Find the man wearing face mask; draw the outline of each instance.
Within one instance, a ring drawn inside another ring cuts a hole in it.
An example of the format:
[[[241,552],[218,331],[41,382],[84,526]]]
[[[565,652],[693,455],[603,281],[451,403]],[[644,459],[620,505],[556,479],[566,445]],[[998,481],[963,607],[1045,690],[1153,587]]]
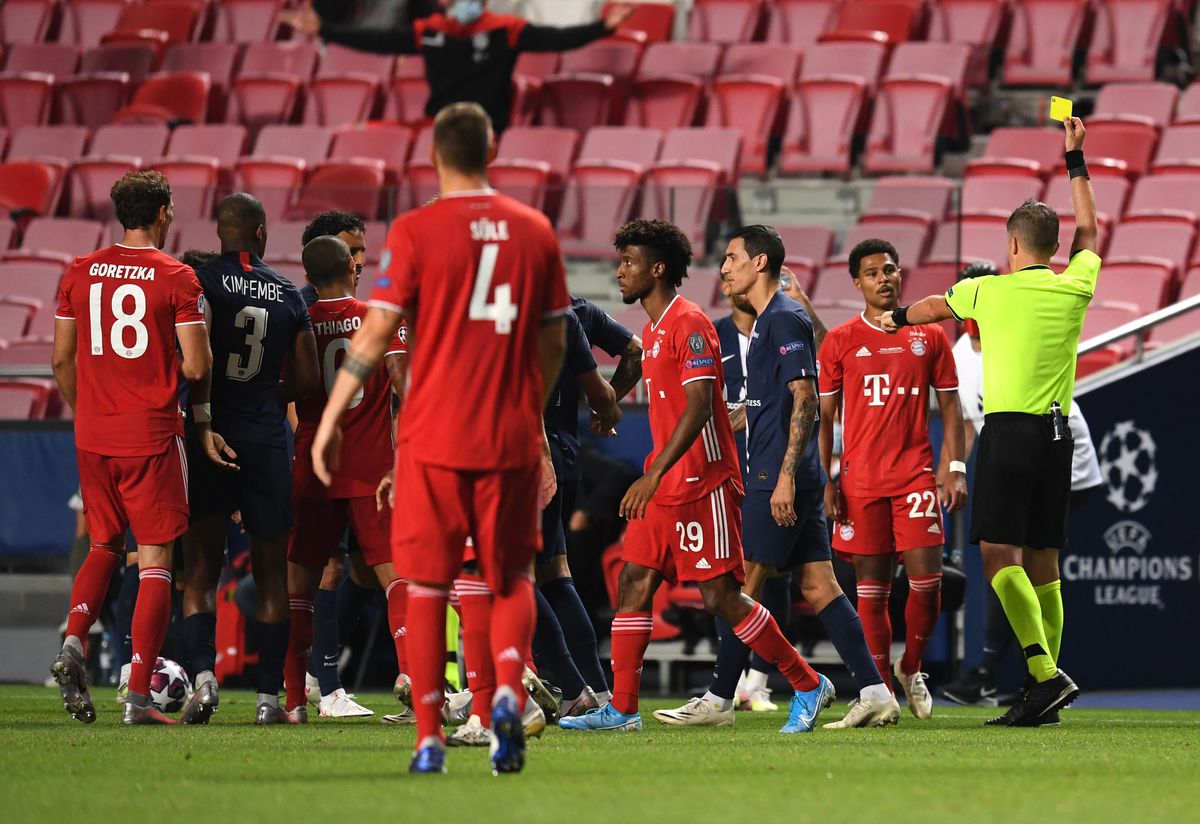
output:
[[[489,115],[497,134],[507,127],[512,99],[512,73],[519,52],[552,52],[575,49],[612,34],[633,12],[632,5],[615,6],[603,20],[580,26],[560,28],[535,25],[517,16],[496,14],[486,10],[487,0],[448,0],[445,11],[389,30],[333,21],[338,4],[319,0],[313,4],[279,14],[279,19],[301,33],[355,49],[382,54],[421,54],[431,92],[425,111],[430,118],[450,103],[469,101],[479,103]]]

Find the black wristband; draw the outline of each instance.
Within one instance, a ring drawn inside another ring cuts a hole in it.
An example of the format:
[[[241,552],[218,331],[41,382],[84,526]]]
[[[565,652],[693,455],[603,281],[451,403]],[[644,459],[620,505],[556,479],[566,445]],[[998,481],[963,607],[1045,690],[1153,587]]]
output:
[[[1065,151],[1064,157],[1066,168],[1070,171],[1077,168],[1081,168],[1085,166],[1084,155],[1082,149]]]
[[[1087,164],[1073,168],[1068,169],[1068,175],[1069,181],[1079,177],[1090,178]]]
[[[907,312],[909,307],[903,306],[899,306],[891,312],[893,321],[897,327],[902,327],[908,325]]]

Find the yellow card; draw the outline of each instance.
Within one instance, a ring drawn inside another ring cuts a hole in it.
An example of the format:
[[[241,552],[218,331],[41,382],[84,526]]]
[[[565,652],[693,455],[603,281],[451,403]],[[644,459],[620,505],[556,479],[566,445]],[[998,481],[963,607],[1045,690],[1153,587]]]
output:
[[[1055,121],[1064,121],[1072,116],[1073,108],[1073,101],[1069,99],[1053,96],[1050,99],[1049,119]]]

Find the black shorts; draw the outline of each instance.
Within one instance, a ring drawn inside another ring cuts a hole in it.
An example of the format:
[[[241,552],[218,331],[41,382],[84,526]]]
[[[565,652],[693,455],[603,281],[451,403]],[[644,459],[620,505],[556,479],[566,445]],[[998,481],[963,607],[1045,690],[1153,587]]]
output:
[[[994,413],[987,415],[979,439],[979,452],[975,476],[971,532],[971,543],[985,542],[1043,549],[1059,549],[1065,546],[1068,514],[1070,508],[1073,441],[1069,434],[1059,441],[1054,441],[1049,418],[1021,413]]]
[[[189,439],[189,498],[192,522],[216,515],[227,517],[240,510],[244,528],[250,535],[267,540],[283,538],[291,531],[292,523],[291,464],[285,447],[258,443],[229,441],[229,446],[238,456],[235,461],[241,469],[235,472],[219,468],[202,452],[197,441]]]
[[[794,504],[797,522],[794,526],[779,526],[772,516],[770,502],[772,492],[768,490],[747,490],[742,507],[743,553],[747,561],[775,567],[778,570],[789,570],[802,564],[832,560],[829,532],[824,510],[824,486],[813,489],[796,489]]]

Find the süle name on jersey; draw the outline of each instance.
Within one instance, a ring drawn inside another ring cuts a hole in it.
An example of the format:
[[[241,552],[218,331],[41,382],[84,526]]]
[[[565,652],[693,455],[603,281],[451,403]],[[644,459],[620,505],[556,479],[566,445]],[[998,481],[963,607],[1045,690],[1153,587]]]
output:
[[[509,240],[507,220],[494,221],[487,218],[481,218],[470,223],[471,237],[473,241],[490,242]]]

